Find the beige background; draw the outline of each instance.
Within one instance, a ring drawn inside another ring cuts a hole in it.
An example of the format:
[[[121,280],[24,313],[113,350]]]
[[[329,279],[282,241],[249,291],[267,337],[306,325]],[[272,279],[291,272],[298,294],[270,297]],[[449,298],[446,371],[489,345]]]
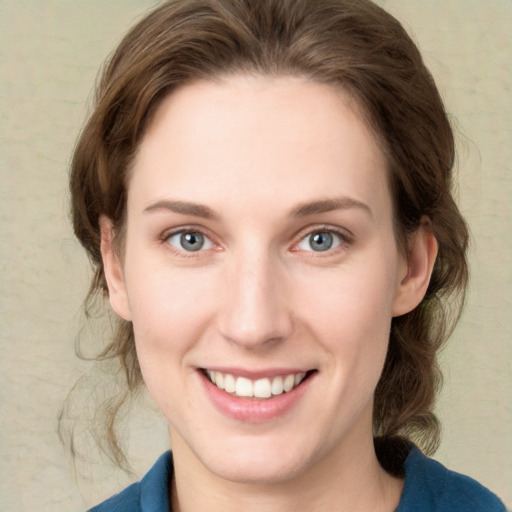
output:
[[[74,339],[82,323],[79,309],[87,287],[88,267],[83,253],[73,238],[67,216],[67,168],[73,142],[82,123],[98,67],[131,23],[156,2],[136,0],[0,0],[0,264],[1,272],[0,331],[0,512],[36,512],[81,511],[116,491],[131,480],[90,452],[89,460],[79,460],[75,471],[56,434],[57,413],[74,381],[89,366],[74,357]],[[512,229],[512,102],[511,95],[512,1],[506,0],[381,0],[415,36],[437,80],[458,132],[461,206],[472,227],[472,282],[466,311],[448,349],[443,353],[446,381],[438,409],[444,425],[444,440],[436,458],[456,470],[469,474],[493,489],[512,507],[512,266],[511,261]],[[131,415],[127,431],[131,457],[139,476],[167,446],[165,426],[150,405],[142,405]]]

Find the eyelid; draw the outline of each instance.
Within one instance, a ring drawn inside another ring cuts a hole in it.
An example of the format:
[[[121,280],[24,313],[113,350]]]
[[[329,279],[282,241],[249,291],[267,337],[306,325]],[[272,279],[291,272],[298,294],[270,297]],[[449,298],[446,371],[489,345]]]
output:
[[[294,238],[295,240],[292,245],[291,252],[304,252],[313,253],[317,256],[325,256],[330,255],[337,250],[345,248],[353,243],[355,237],[348,229],[321,223],[320,225],[309,226],[300,230]],[[203,227],[195,225],[186,225],[165,230],[160,237],[161,242],[165,244],[174,252],[186,257],[192,257],[209,250],[222,250],[222,245],[216,241],[214,236],[211,235],[209,231]],[[202,234],[213,246],[206,249],[202,248],[196,252],[177,248],[169,243],[169,237],[188,232]],[[321,233],[323,232],[329,233],[339,238],[340,242],[336,247],[323,251],[306,251],[298,248],[298,244],[308,237],[315,233]]]
[[[221,247],[215,240],[213,236],[205,228],[193,225],[186,225],[165,230],[160,237],[161,242],[167,245],[169,249],[176,253],[185,257],[193,257],[210,250],[217,250]],[[169,243],[169,239],[174,236],[179,235],[185,233],[195,233],[201,235],[210,242],[210,246],[206,248],[202,248],[196,251],[188,251],[184,249],[181,249]]]
[[[297,241],[293,243],[291,250],[294,252],[303,252],[312,253],[318,256],[324,256],[331,255],[338,250],[342,249],[353,243],[355,237],[351,232],[346,229],[326,224],[321,224],[323,225],[309,226],[298,233],[295,238]],[[333,248],[323,251],[304,250],[297,247],[298,245],[308,237],[316,233],[328,233],[340,238],[340,243]]]

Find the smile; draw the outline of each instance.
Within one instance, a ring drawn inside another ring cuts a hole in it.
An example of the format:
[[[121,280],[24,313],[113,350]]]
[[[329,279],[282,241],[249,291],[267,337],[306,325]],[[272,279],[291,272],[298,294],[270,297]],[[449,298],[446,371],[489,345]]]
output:
[[[298,386],[307,376],[307,372],[294,373],[265,378],[260,378],[255,380],[218,371],[204,370],[207,377],[217,388],[235,396],[242,398],[251,398],[266,399],[289,392]]]

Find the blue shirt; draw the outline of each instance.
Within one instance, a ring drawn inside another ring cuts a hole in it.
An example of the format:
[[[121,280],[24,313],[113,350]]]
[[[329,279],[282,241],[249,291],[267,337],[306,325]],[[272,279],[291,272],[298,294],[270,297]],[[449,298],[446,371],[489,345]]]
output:
[[[505,507],[498,497],[473,479],[447,469],[441,464],[423,455],[419,449],[413,446],[410,450],[404,464],[405,483],[401,499],[396,512],[506,512]],[[172,512],[168,498],[168,492],[173,473],[173,465],[171,452],[165,452],[140,482],[133,484],[120,493],[93,508],[88,512]]]

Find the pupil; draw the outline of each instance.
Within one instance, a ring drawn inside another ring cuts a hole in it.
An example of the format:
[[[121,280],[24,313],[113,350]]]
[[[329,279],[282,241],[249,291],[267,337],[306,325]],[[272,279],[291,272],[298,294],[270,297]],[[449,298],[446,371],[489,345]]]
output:
[[[204,243],[204,240],[202,235],[198,233],[183,233],[181,236],[181,244],[183,248],[189,251],[197,251],[201,249]]]
[[[311,235],[311,244],[312,248],[316,251],[324,251],[328,250],[332,247],[333,239],[332,235],[328,233],[324,232],[322,233],[318,233]]]

